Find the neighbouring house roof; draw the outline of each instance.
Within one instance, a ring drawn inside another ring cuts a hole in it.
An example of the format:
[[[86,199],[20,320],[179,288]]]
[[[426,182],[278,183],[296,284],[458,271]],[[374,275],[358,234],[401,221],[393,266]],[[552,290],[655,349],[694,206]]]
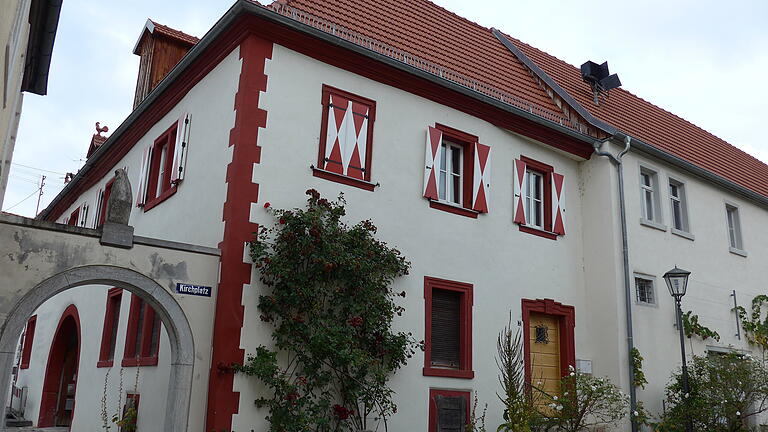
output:
[[[531,72],[493,35],[492,30],[461,17],[427,0],[378,0],[362,3],[358,0],[283,0],[271,4],[268,8],[277,9],[282,5],[287,5],[398,48],[512,94],[536,106],[563,114],[549,95],[533,77]],[[768,198],[768,165],[701,128],[621,88],[612,90],[608,98],[602,98],[599,106],[594,105],[592,89],[582,80],[580,69],[514,38],[509,38],[519,49],[594,117],[639,140]]]
[[[154,33],[168,37],[184,44],[193,45],[197,44],[200,39],[196,37],[156,22],[150,19],[148,19],[145,24],[144,30],[143,30],[134,47],[133,54],[139,54],[138,48],[143,38],[146,33]]]

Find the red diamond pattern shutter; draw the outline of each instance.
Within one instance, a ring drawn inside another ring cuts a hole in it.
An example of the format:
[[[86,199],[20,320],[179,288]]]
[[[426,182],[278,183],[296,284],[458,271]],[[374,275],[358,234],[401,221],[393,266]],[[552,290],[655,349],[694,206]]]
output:
[[[346,175],[346,167],[343,161],[343,155],[347,146],[348,133],[347,132],[347,112],[349,107],[349,116],[351,121],[351,101],[338,95],[331,93],[328,108],[328,119],[324,161],[322,169],[342,175]]]
[[[146,202],[146,197],[151,156],[152,151],[152,146],[149,146],[143,150],[140,173],[139,176],[139,181],[137,193],[137,207],[143,207]]]
[[[436,200],[438,199],[437,175],[439,166],[437,161],[441,147],[442,141],[442,132],[436,128],[428,127],[426,136],[425,159],[424,184],[423,196],[429,199]]]
[[[369,106],[355,102],[350,102],[346,114],[345,122],[347,131],[346,148],[344,149],[342,161],[346,176],[363,180],[365,179],[366,164],[366,153],[368,138]]]
[[[514,160],[514,197],[513,201],[514,209],[514,222],[519,224],[526,225],[525,202],[525,188],[527,180],[526,171],[526,163],[521,160]]]
[[[176,140],[173,154],[174,158],[171,174],[171,183],[175,185],[184,179],[188,146],[190,119],[190,114],[185,114],[177,121],[177,129]]]
[[[475,148],[474,161],[473,196],[473,210],[483,213],[486,213],[490,210],[488,205],[491,181],[491,147],[479,143],[475,143],[473,147]]]
[[[564,176],[557,173],[552,173],[552,202],[553,216],[552,225],[554,234],[565,235],[565,230],[564,226],[565,220],[565,199]]]

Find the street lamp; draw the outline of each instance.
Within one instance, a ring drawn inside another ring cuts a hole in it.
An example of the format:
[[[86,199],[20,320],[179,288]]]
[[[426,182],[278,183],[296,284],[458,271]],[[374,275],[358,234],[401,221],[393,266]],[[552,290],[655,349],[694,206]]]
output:
[[[686,294],[688,279],[691,273],[676,267],[662,276],[665,280],[671,296],[675,299],[676,307],[676,319],[679,332],[682,360],[682,368],[683,390],[686,406],[688,403],[690,389],[688,379],[688,373],[685,350],[684,337],[684,331],[682,321],[681,298]],[[690,410],[687,410],[686,432],[693,432],[692,422],[690,416]]]

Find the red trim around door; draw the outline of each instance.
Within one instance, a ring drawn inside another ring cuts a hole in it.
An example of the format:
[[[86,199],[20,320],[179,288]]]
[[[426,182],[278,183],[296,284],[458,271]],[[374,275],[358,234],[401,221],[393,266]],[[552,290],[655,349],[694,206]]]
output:
[[[46,427],[55,426],[55,416],[57,408],[61,376],[63,369],[66,351],[66,342],[59,337],[59,333],[67,319],[72,319],[75,327],[77,342],[76,353],[75,372],[77,375],[79,368],[79,359],[81,343],[81,327],[80,320],[77,308],[74,304],[70,304],[64,311],[57,326],[56,331],[52,340],[45,372],[45,376],[42,391],[38,421],[38,427]],[[72,413],[72,418],[74,419],[75,410],[73,406]]]
[[[213,349],[209,382],[206,431],[232,430],[232,416],[239,411],[239,393],[233,390],[234,376],[231,365],[244,362],[244,352],[240,347],[240,338],[243,325],[244,309],[242,302],[243,285],[251,283],[252,264],[243,261],[243,252],[245,244],[253,239],[253,233],[258,232],[259,225],[249,221],[251,204],[259,201],[259,185],[252,182],[252,172],[261,161],[261,148],[258,144],[259,127],[266,127],[267,112],[259,108],[260,92],[267,90],[267,77],[265,73],[265,63],[272,55],[273,46],[270,41],[249,35],[240,46],[242,65],[238,89],[235,99],[235,124],[230,133],[229,144],[232,148],[232,161],[227,167],[226,179],[227,193],[223,209],[224,235],[219,247],[221,251],[220,268],[220,281],[218,286],[213,333]]]
[[[561,304],[551,299],[539,299],[535,300],[523,299],[522,304],[523,338],[524,342],[525,372],[526,382],[531,383],[530,344],[530,313],[539,313],[558,317],[560,326],[561,375],[564,376],[569,373],[568,366],[575,366],[575,342],[574,338],[575,320],[575,307]]]

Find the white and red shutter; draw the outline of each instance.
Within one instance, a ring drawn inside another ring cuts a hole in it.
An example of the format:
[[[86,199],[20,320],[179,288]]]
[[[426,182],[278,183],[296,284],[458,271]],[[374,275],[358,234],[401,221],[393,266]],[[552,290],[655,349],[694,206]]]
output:
[[[346,147],[343,152],[343,163],[345,175],[362,180],[365,179],[368,133],[368,127],[370,108],[366,105],[351,101],[350,100],[345,116],[346,133],[347,137],[345,141]]]
[[[103,202],[104,198],[104,192],[103,188],[99,188],[97,196],[96,207],[96,211],[94,219],[93,228],[97,228],[101,217],[102,209],[104,206]]]
[[[77,225],[80,226],[85,227],[87,223],[88,217],[88,213],[89,207],[87,202],[84,202],[81,207],[79,213],[79,220]]]
[[[427,131],[426,137],[425,158],[424,185],[423,196],[429,199],[438,200],[438,158],[442,142],[442,132],[439,130],[430,126]]]
[[[489,200],[491,180],[491,147],[475,142],[474,147],[475,151],[474,158],[473,183],[473,210],[483,213],[488,213],[489,209]]]
[[[552,227],[552,231],[556,234],[561,235],[565,235],[565,197],[564,176],[557,173],[552,173],[552,208],[553,212]]]
[[[526,163],[521,160],[514,160],[514,197],[513,201],[514,209],[514,222],[520,224],[526,224],[525,203],[525,198],[524,196],[527,179],[526,172]]]
[[[174,150],[174,158],[171,176],[171,183],[176,184],[184,179],[188,149],[190,122],[190,114],[186,114],[178,118],[176,140]]]
[[[146,196],[148,185],[148,181],[151,159],[152,147],[148,146],[143,151],[141,163],[141,167],[139,177],[139,181],[137,193],[137,207],[143,207],[146,202]]]
[[[347,112],[351,102],[347,99],[335,94],[330,94],[330,98],[328,106],[328,114],[324,161],[322,169],[339,174],[344,175],[347,167],[343,162],[344,158],[343,156],[347,147]],[[349,116],[351,119],[351,111]]]

